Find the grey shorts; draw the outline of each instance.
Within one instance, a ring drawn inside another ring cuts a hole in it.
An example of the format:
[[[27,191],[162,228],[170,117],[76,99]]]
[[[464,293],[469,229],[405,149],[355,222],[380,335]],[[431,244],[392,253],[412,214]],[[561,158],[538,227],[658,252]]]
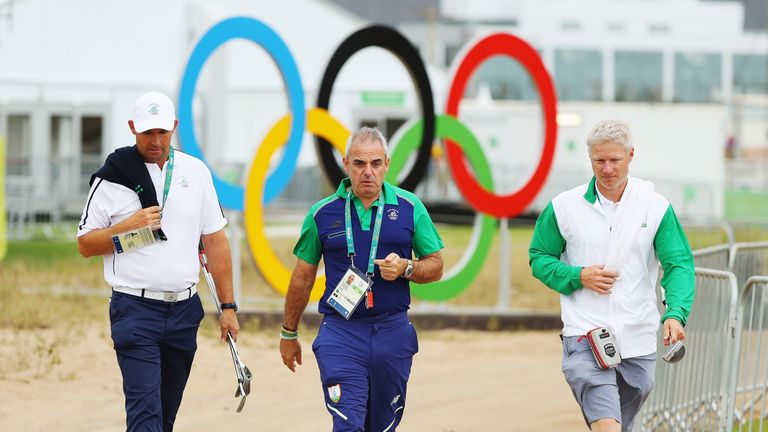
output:
[[[655,371],[656,354],[622,359],[621,365],[610,369],[601,369],[596,362],[585,337],[579,341],[579,336],[563,337],[563,373],[580,407],[588,425],[597,420],[607,418],[614,419],[622,424],[622,431],[630,432],[636,415],[652,389]]]

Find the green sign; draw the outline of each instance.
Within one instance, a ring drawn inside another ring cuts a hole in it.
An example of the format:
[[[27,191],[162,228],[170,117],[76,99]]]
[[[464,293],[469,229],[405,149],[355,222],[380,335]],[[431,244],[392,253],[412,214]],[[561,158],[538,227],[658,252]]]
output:
[[[402,92],[369,92],[365,91],[361,93],[362,103],[369,106],[404,106],[405,94]]]

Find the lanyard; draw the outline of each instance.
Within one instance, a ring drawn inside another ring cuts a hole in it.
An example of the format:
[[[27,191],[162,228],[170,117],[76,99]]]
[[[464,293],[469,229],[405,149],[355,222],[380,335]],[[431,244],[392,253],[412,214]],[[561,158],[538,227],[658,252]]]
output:
[[[174,147],[170,146],[168,159],[164,186],[162,203],[161,207],[164,208],[171,185],[172,177],[174,162]]]
[[[375,221],[367,270],[366,274],[371,278],[374,273],[374,262],[376,255],[379,240],[381,224],[383,217],[384,205],[383,192],[382,190],[377,202],[377,213]],[[350,189],[345,204],[345,218],[346,238],[348,253],[354,267],[354,260],[355,252],[352,229],[350,204],[352,193]]]

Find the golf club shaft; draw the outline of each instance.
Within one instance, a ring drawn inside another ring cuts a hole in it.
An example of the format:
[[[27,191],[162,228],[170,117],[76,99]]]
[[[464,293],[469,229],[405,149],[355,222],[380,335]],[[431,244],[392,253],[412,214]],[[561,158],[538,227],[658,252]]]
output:
[[[214,301],[219,316],[220,318],[222,312],[213,278],[208,265],[207,254],[206,256],[204,245],[201,238],[199,245],[199,257],[203,270],[204,275]],[[242,371],[244,366],[241,361],[234,340],[231,335],[227,332],[227,341],[229,346],[239,384],[246,380]]]

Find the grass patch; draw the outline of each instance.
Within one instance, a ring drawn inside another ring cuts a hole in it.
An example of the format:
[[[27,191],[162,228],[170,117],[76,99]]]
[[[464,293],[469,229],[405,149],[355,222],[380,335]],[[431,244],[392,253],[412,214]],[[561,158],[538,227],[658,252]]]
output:
[[[7,258],[0,266],[0,327],[27,328],[48,328],[62,321],[76,321],[106,316],[106,302],[109,292],[103,278],[103,262],[101,258],[84,259],[79,255],[75,241],[57,241],[33,240],[24,242],[9,242]],[[453,305],[494,307],[498,302],[500,265],[509,266],[511,276],[511,296],[506,301],[511,308],[525,310],[556,311],[559,307],[559,296],[532,277],[528,263],[528,247],[533,231],[533,226],[512,226],[509,230],[511,241],[511,260],[505,264],[501,262],[499,233],[495,234],[489,256],[473,284],[448,303]],[[241,248],[242,296],[274,299],[279,305],[282,297],[269,287],[257,270],[244,239]],[[472,235],[472,226],[439,225],[438,229],[446,247],[443,251],[446,272],[452,269],[464,253]],[[720,244],[726,241],[725,233],[719,228],[694,228],[686,231],[693,249]],[[292,234],[270,238],[270,245],[287,268],[292,269],[297,261],[292,252],[296,239]],[[735,227],[736,238],[741,241],[768,239],[766,227],[745,225]],[[201,287],[201,294],[205,302],[209,302],[207,287]]]

